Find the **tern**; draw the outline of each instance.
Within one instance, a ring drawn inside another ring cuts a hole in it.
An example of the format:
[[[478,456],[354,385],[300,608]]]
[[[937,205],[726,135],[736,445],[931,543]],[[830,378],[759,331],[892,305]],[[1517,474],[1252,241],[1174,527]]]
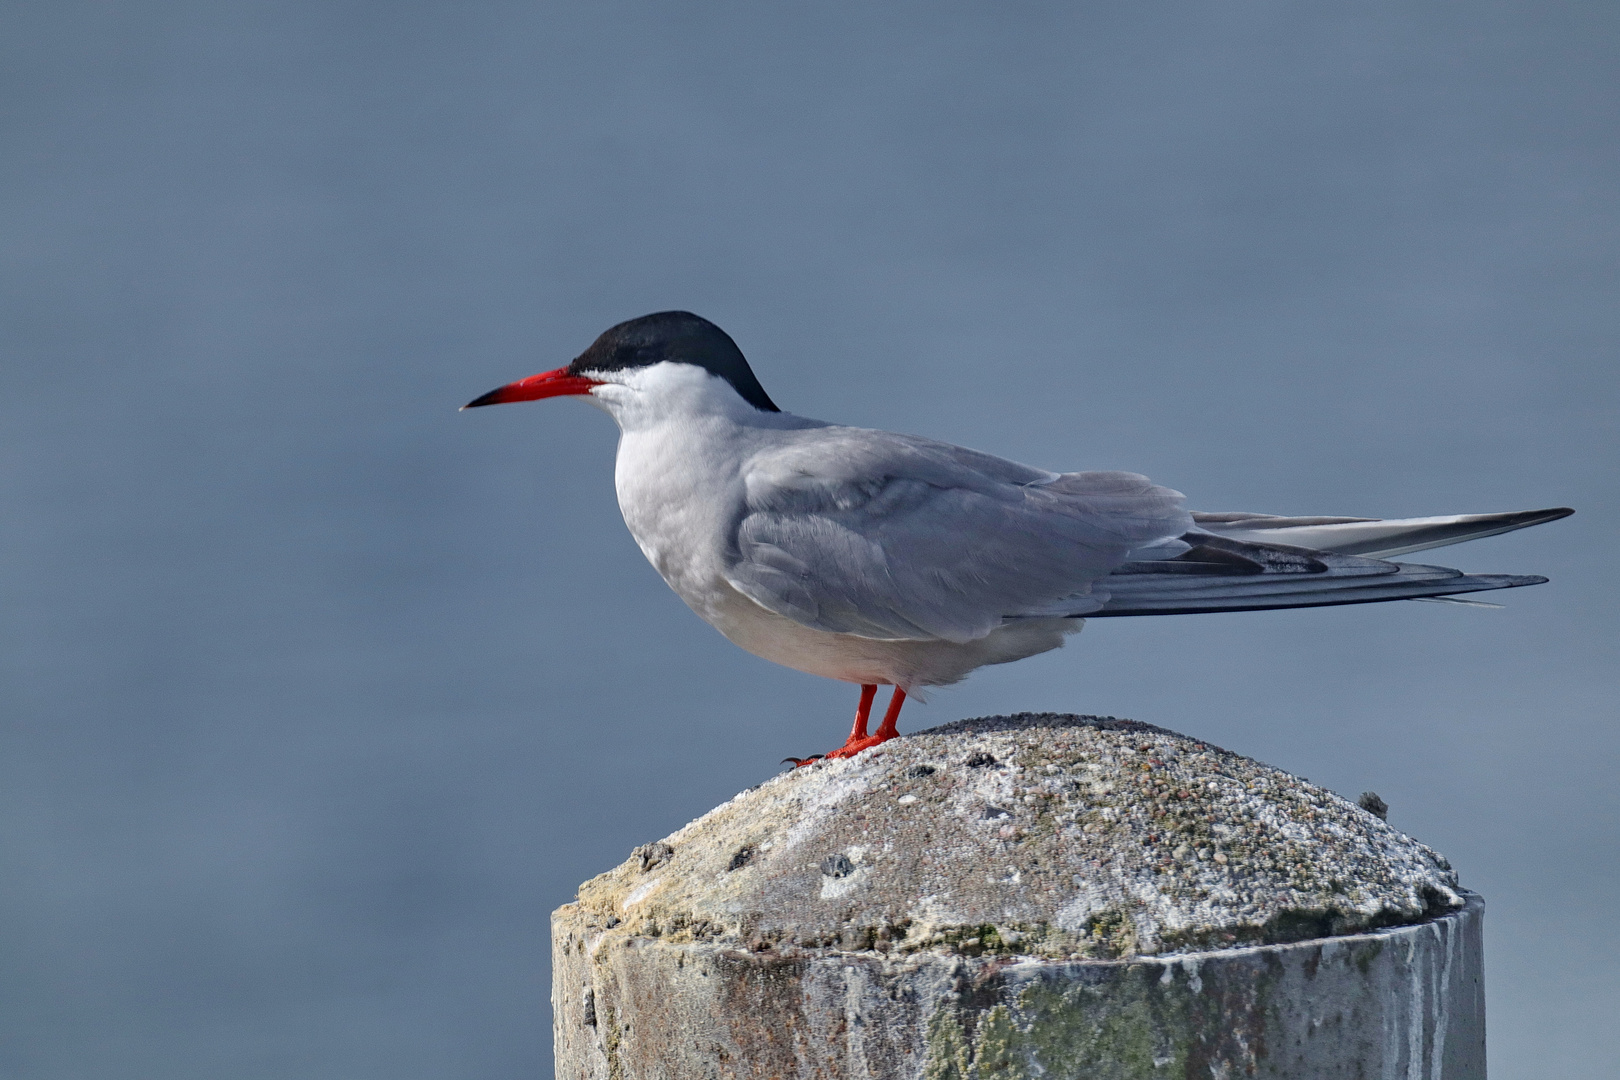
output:
[[[1444,567],[1388,561],[1390,557],[1488,536],[1566,517],[1570,508],[1394,520],[1188,512],[1182,494],[1127,471],[1052,472],[928,438],[838,425],[783,412],[769,397],[733,339],[713,323],[688,312],[668,310],[613,325],[569,365],[506,384],[463,408],[567,396],[583,398],[608,413],[620,428],[614,481],[624,521],[649,562],[692,610],[740,648],[781,665],[862,687],[851,735],[837,751],[791,762],[847,757],[895,737],[902,702],[921,688],[955,683],[980,666],[1011,662],[1057,648],[1089,618],[1221,612],[1411,600],[1480,604],[1457,595],[1544,583],[1541,576],[1475,575]],[[879,685],[895,688],[881,725],[868,734],[869,714]]]

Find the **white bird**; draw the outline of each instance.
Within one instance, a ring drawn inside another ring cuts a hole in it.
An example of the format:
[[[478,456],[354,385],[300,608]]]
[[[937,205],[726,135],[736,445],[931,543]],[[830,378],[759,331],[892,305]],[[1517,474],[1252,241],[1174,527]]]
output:
[[[1392,520],[1187,512],[1181,494],[1129,472],[1052,472],[930,439],[810,420],[777,409],[726,332],[694,314],[655,313],[611,327],[568,366],[513,382],[472,401],[465,408],[561,396],[581,396],[611,415],[621,430],[615,474],[618,503],[634,539],[667,583],[696,613],[742,649],[788,667],[862,686],[851,736],[827,757],[846,757],[893,737],[904,697],[918,688],[955,683],[980,666],[1014,661],[1056,648],[1089,617],[1214,612],[1423,599],[1542,583],[1543,576],[1469,575],[1449,568],[1384,561],[1391,556],[1486,536],[1565,517],[1569,509]],[[879,684],[896,688],[880,728],[868,735],[869,712]]]

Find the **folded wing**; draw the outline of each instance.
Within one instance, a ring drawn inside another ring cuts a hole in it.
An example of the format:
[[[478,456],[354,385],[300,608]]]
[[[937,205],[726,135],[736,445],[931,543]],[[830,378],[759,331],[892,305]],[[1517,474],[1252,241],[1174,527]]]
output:
[[[1188,549],[1178,538],[1192,525],[1178,494],[1135,474],[1112,472],[1056,474],[930,440],[875,431],[834,427],[795,432],[791,441],[758,454],[745,469],[746,508],[736,525],[727,578],[736,589],[770,610],[815,629],[881,639],[931,639],[964,642],[984,637],[1010,617],[1069,616],[1100,610],[1109,598],[1093,584],[1132,559],[1170,558]]]

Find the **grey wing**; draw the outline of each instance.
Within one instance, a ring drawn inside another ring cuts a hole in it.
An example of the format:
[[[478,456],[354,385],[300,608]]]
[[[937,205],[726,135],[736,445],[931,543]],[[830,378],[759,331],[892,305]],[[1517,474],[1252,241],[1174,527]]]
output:
[[[1176,540],[1190,525],[1179,494],[1128,472],[1056,474],[930,440],[859,429],[824,428],[796,433],[790,444],[756,455],[745,472],[746,508],[736,528],[728,581],[765,608],[816,629],[880,639],[940,639],[962,642],[984,637],[1008,618],[1081,615],[1099,609],[1108,597],[1092,584],[1131,558],[1171,557],[1187,547]]]

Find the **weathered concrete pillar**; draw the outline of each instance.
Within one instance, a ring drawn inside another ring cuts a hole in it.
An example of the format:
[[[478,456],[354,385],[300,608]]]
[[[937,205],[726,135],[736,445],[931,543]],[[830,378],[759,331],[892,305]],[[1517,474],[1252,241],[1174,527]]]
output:
[[[1471,1080],[1485,1077],[1480,899],[1462,892],[1444,858],[1336,795],[1266,766],[1177,734],[1125,720],[1030,714],[962,722],[898,740],[853,759],[793,771],[746,792],[590,882],[553,919],[557,1080],[704,1080],[710,1078],[957,1080],[1264,1077]]]

